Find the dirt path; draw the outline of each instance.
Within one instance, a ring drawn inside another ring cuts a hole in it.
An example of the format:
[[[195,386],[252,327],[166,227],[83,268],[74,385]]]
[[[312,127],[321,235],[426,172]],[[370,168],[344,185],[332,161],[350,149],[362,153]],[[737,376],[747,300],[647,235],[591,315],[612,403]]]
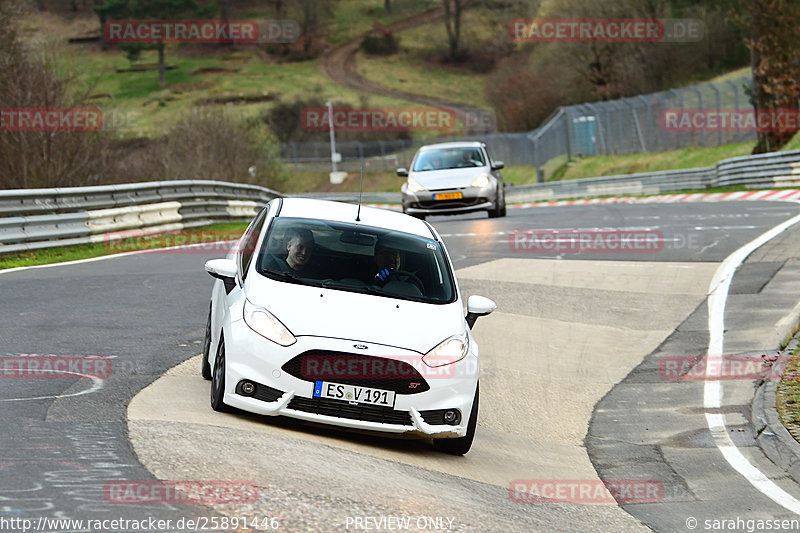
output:
[[[327,52],[322,59],[322,70],[333,82],[348,88],[367,93],[402,99],[419,103],[428,106],[449,108],[454,110],[458,119],[467,126],[467,133],[472,134],[488,133],[496,130],[496,121],[491,111],[461,103],[390,89],[366,80],[358,73],[355,59],[363,34]],[[436,8],[385,27],[390,31],[397,32],[428,23],[438,21],[444,18],[444,9]]]

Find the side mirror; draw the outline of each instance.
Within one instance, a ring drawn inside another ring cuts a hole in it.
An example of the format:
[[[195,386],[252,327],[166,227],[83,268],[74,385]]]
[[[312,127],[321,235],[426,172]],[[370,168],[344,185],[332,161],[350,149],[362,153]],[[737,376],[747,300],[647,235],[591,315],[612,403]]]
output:
[[[471,330],[478,317],[489,315],[496,309],[496,303],[491,299],[478,295],[474,295],[469,297],[467,305],[467,310],[466,321]]]
[[[205,265],[205,270],[214,278],[222,280],[224,284],[226,292],[228,294],[232,291],[236,284],[235,279],[237,272],[237,267],[236,262],[230,259],[214,259],[206,262]]]
[[[492,165],[492,170],[499,170],[504,168],[504,162],[502,161],[494,161]]]
[[[397,175],[403,177],[408,177],[408,170],[405,168],[398,168],[396,171]]]

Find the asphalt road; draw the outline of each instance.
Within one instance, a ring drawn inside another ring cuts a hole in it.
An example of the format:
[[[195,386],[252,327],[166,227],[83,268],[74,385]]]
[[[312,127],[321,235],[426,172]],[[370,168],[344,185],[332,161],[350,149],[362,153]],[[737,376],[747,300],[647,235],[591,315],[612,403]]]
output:
[[[225,479],[228,472],[252,472],[253,465],[269,466],[272,477],[258,482],[270,494],[270,507],[246,509],[280,516],[284,531],[327,531],[341,529],[342,508],[360,516],[413,514],[456,519],[452,530],[638,530],[645,525],[660,531],[677,531],[696,506],[707,503],[699,518],[714,514],[784,517],[787,513],[761,496],[723,462],[694,418],[702,416],[702,402],[697,403],[695,384],[658,384],[672,388],[658,409],[631,412],[628,402],[641,367],[605,396],[590,425],[586,447],[594,466],[604,478],[659,479],[669,488],[682,487],[673,500],[647,505],[625,505],[626,514],[606,511],[608,506],[517,504],[493,481],[477,474],[506,469],[509,465],[475,464],[472,454],[453,460],[432,456],[425,443],[381,439],[234,416],[238,423],[251,425],[234,432],[225,423],[195,426],[189,434],[164,425],[154,429],[165,452],[145,457],[129,443],[129,431],[142,433],[147,422],[126,423],[126,408],[135,395],[173,366],[199,353],[211,281],[201,268],[204,261],[221,253],[152,253],[84,263],[0,274],[0,353],[8,355],[97,356],[110,358],[111,372],[107,379],[0,379],[0,479],[0,519],[52,517],[95,519],[152,517],[170,519],[233,513],[244,510],[181,505],[124,505],[112,503],[102,490],[113,480],[150,480],[178,470],[183,479]],[[701,204],[579,206],[511,210],[505,219],[486,219],[484,215],[430,218],[445,239],[457,269],[464,269],[463,292],[480,292],[515,310],[516,317],[546,318],[548,307],[523,308],[547,288],[539,268],[557,261],[593,261],[594,278],[586,283],[612,283],[601,264],[707,263],[710,268],[745,243],[800,211],[795,203],[729,202]],[[738,351],[766,349],[767,324],[789,306],[795,279],[790,245],[777,246],[768,254],[756,257],[733,285],[739,296],[729,301],[730,330],[748,330],[748,335],[732,336],[732,348]],[[599,228],[606,233],[645,230],[662,244],[648,250],[588,251],[514,248],[514,231],[580,229],[597,233]],[[668,314],[679,328],[655,349],[625,363],[647,365],[661,353],[698,353],[704,349],[702,301],[683,313]],[[566,462],[577,447],[574,428],[564,428],[560,439],[572,446],[563,456],[544,441],[535,449],[511,449],[510,457],[531,457],[531,468],[549,463],[553,477],[570,472]],[[566,316],[581,297],[579,280],[571,279],[569,289],[541,297]],[[584,323],[634,320],[621,309],[593,308],[575,311]],[[522,325],[498,339],[485,327],[487,352],[497,353],[526,327]],[[494,426],[486,419],[494,448],[508,435],[507,448],[516,444],[514,427]],[[733,411],[741,411],[750,383],[731,386]],[[558,402],[568,406],[570,394],[580,394],[568,379],[548,416],[558,416]],[[535,266],[529,286],[501,279],[506,266],[520,282],[526,271],[519,262]],[[657,317],[659,301],[682,311],[687,303],[670,298],[641,304]],[[621,446],[598,446],[621,432],[620,421],[631,417]],[[652,454],[646,462],[630,461],[630,446],[648,447]],[[500,265],[490,281],[475,269],[487,265]],[[557,344],[538,358],[558,358]],[[747,435],[747,417],[735,427]],[[240,438],[253,445],[248,449],[236,448]],[[769,468],[753,450],[753,463]],[[49,531],[77,531],[81,528],[51,527]],[[203,404],[201,416],[215,416]],[[624,378],[624,374],[608,382],[608,387]],[[797,488],[781,480],[787,492]],[[319,447],[322,438],[336,443]],[[476,475],[459,476],[461,468]],[[752,438],[739,441],[751,448]]]

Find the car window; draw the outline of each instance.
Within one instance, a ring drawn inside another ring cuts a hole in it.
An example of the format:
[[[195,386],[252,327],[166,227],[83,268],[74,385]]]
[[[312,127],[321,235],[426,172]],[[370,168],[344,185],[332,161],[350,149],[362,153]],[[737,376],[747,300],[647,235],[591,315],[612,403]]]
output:
[[[252,260],[254,253],[269,207],[270,206],[266,206],[246,230],[240,242],[240,249],[238,250],[239,260],[239,265],[242,281],[246,278],[248,270]]]
[[[440,243],[415,235],[357,224],[285,217],[274,220],[262,246],[257,265],[258,273],[279,281],[304,284],[352,292],[356,292],[429,303],[448,303],[454,301],[456,296],[452,274]],[[296,244],[310,245],[311,252],[298,259],[291,257],[291,247],[289,243],[293,238]],[[391,256],[396,263],[389,265],[380,256]]]
[[[464,147],[460,148],[453,148],[423,151],[418,153],[414,161],[412,168],[413,172],[419,172],[460,168],[481,167],[486,165],[486,161],[482,149],[475,147]]]

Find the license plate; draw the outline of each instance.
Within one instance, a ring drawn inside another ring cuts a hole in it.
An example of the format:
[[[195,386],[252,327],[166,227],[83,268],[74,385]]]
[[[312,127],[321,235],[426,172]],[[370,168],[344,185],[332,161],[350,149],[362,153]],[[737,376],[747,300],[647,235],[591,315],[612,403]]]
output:
[[[446,200],[461,199],[464,195],[460,192],[451,192],[447,193],[438,193],[433,195],[434,200]]]
[[[359,386],[320,381],[315,381],[313,397],[332,399],[346,401],[352,404],[361,404],[393,407],[395,402],[395,392]]]

